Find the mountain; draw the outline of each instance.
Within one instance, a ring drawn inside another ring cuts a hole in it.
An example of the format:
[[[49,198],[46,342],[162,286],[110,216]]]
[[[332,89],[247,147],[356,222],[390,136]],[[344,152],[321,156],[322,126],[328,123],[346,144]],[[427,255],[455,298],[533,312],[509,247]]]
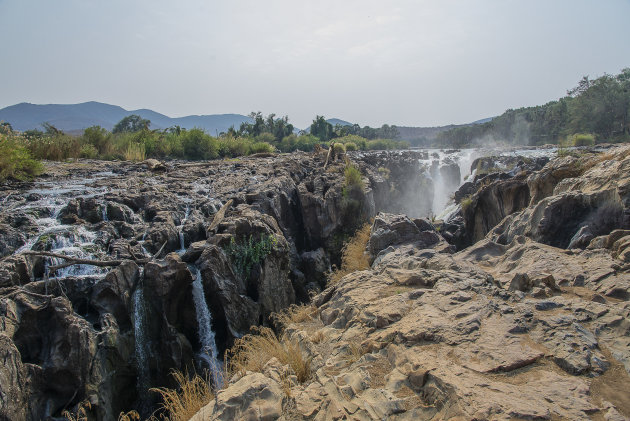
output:
[[[354,125],[351,123],[340,119],[334,118],[329,119],[325,120],[333,126],[333,127],[338,124],[338,125],[343,126],[349,126]]]
[[[5,121],[10,123],[14,129],[21,131],[42,128],[42,123],[49,123],[61,130],[68,132],[78,132],[90,126],[98,125],[109,130],[113,129],[114,125],[126,116],[136,114],[151,121],[151,129],[162,129],[177,125],[188,129],[196,127],[204,129],[210,134],[215,134],[226,131],[232,126],[239,127],[242,122],[252,121],[248,116],[237,114],[197,115],[173,118],[149,109],[126,110],[121,107],[92,101],[78,104],[52,104],[42,105],[26,103],[21,103],[0,109],[0,121]]]

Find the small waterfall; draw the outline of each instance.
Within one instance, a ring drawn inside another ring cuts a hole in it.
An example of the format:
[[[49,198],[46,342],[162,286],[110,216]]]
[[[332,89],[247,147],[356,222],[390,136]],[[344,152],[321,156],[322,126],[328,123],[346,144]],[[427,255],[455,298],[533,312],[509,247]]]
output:
[[[215,340],[215,335],[212,329],[212,318],[205,298],[205,294],[203,289],[201,272],[198,268],[194,267],[195,280],[192,284],[192,293],[197,317],[199,338],[201,345],[201,349],[199,355],[209,366],[215,388],[221,389],[223,380],[218,359],[218,352]]]
[[[190,205],[187,205],[186,208],[185,212],[184,217],[181,221],[180,225],[178,227],[178,235],[180,244],[180,248],[177,252],[181,255],[185,253],[185,245],[183,229],[186,222],[189,216],[190,210]]]
[[[104,222],[108,222],[109,221],[107,211],[107,201],[106,203],[105,201],[101,207],[102,219]]]
[[[133,318],[134,328],[135,350],[136,363],[138,372],[137,384],[137,388],[141,405],[147,401],[148,393],[148,389],[150,385],[150,379],[148,362],[149,354],[149,350],[145,334],[146,330],[146,311],[142,280],[143,274],[141,274],[141,278],[133,294]]]

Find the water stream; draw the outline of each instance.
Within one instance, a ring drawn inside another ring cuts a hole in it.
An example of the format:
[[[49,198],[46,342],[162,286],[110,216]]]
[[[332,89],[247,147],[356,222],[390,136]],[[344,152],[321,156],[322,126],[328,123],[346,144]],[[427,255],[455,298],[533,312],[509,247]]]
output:
[[[192,292],[198,324],[198,332],[201,348],[198,357],[205,362],[209,369],[211,374],[214,387],[219,390],[222,386],[223,380],[218,355],[218,350],[216,344],[214,331],[212,329],[212,317],[206,302],[205,295],[203,288],[201,272],[198,268],[192,267],[193,272],[195,279],[192,285]]]

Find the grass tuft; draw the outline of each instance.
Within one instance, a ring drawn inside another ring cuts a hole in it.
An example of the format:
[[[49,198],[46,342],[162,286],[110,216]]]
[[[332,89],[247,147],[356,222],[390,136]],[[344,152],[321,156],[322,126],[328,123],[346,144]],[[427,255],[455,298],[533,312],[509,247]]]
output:
[[[226,351],[227,371],[229,377],[237,373],[243,375],[246,371],[262,372],[265,365],[274,357],[283,365],[288,365],[293,371],[300,383],[306,382],[311,376],[311,358],[305,358],[297,341],[279,340],[275,334],[270,328],[264,327],[255,327],[252,334],[248,334],[236,341],[234,346],[230,350]]]
[[[351,239],[343,246],[342,253],[342,259],[341,268],[333,271],[329,277],[329,285],[333,285],[346,275],[353,272],[364,270],[369,268],[369,259],[365,251],[370,235],[371,227],[371,223],[366,223],[363,227],[359,229]]]
[[[189,419],[210,402],[214,397],[208,380],[203,378],[197,374],[190,376],[186,373],[174,370],[170,373],[178,384],[178,389],[158,388],[152,388],[151,391],[159,393],[163,401],[160,406],[165,413],[161,417],[170,421],[184,421]],[[152,420],[158,421],[153,415]]]

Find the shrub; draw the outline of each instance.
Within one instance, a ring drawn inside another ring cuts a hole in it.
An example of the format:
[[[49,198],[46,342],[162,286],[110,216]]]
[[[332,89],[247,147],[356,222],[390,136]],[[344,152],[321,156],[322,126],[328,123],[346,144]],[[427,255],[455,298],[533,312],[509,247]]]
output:
[[[463,198],[462,198],[460,202],[461,207],[463,212],[464,212],[469,208],[472,203],[472,198],[471,196],[467,196]]]
[[[112,143],[111,142],[111,134],[105,129],[99,126],[93,126],[84,130],[82,141],[84,144],[88,144],[92,146],[97,150],[97,154],[103,155],[109,153],[111,150]]]
[[[28,149],[24,146],[20,140],[12,136],[0,135],[0,182],[10,177],[20,180],[28,179],[42,172],[43,168],[42,164],[37,160],[33,159]]]
[[[261,372],[268,361],[274,357],[277,358],[282,365],[288,365],[293,371],[300,383],[307,381],[311,376],[311,371],[310,366],[311,362],[311,358],[305,358],[297,341],[290,341],[285,339],[279,340],[272,330],[266,327],[253,327],[253,333],[236,340],[235,344],[230,350],[226,351],[225,360],[230,362],[227,365],[227,372],[228,376],[238,373],[243,374],[248,371]]]
[[[354,165],[350,164],[351,165],[347,165],[344,171],[344,187],[348,188],[357,187],[363,189],[364,186],[360,170]]]
[[[246,155],[250,152],[250,147],[252,143],[251,139],[240,137],[236,138],[232,137],[227,137],[219,139],[218,144],[218,152],[220,156],[225,157],[234,157]]]
[[[347,142],[349,143],[345,143],[345,147],[346,151],[354,151],[358,150],[358,146],[355,143],[351,142]]]
[[[71,158],[78,158],[80,153],[81,145],[81,140],[76,137],[70,136],[60,132],[53,134],[34,135],[27,138],[26,145],[34,158],[59,161]]]
[[[595,137],[591,134],[587,134],[582,133],[578,134],[575,134],[570,137],[570,139],[569,143],[572,145],[577,147],[582,146],[590,146],[594,144],[595,142]]]
[[[333,147],[333,151],[336,156],[343,155],[346,151],[345,146],[341,143],[334,143],[332,147]]]
[[[250,153],[254,154],[255,153],[272,153],[276,150],[275,149],[271,144],[264,142],[256,142],[251,145],[250,149]]]
[[[208,135],[202,129],[194,128],[196,129],[189,130],[182,133],[181,138],[182,140],[183,154],[186,159],[195,160],[213,159],[218,157],[219,147],[217,140]]]
[[[214,397],[208,381],[197,374],[190,376],[179,371],[172,371],[171,374],[178,385],[178,389],[158,388],[152,388],[151,391],[159,393],[162,399],[161,408],[166,414],[162,414],[163,419],[168,415],[167,419],[171,421],[183,421],[188,420],[194,416],[198,411],[209,403]]]
[[[79,157],[84,158],[95,159],[98,155],[98,151],[96,147],[94,145],[90,144],[84,144],[81,148],[80,150]]]
[[[346,144],[346,148],[347,148],[347,144],[352,143],[354,143],[359,149],[364,150],[366,149],[368,140],[358,135],[345,135],[347,136],[340,137],[335,139],[336,142]]]
[[[268,234],[264,234],[257,240],[251,235],[245,240],[237,242],[233,236],[229,245],[227,246],[226,251],[232,262],[240,274],[245,277],[249,277],[251,271],[254,266],[263,262],[266,257],[270,254],[277,242],[276,238],[272,235]]]
[[[371,228],[371,224],[366,222],[342,248],[342,254],[341,267],[330,274],[329,279],[329,285],[333,285],[346,275],[353,272],[368,269],[369,267],[369,260],[365,250],[370,236]]]

